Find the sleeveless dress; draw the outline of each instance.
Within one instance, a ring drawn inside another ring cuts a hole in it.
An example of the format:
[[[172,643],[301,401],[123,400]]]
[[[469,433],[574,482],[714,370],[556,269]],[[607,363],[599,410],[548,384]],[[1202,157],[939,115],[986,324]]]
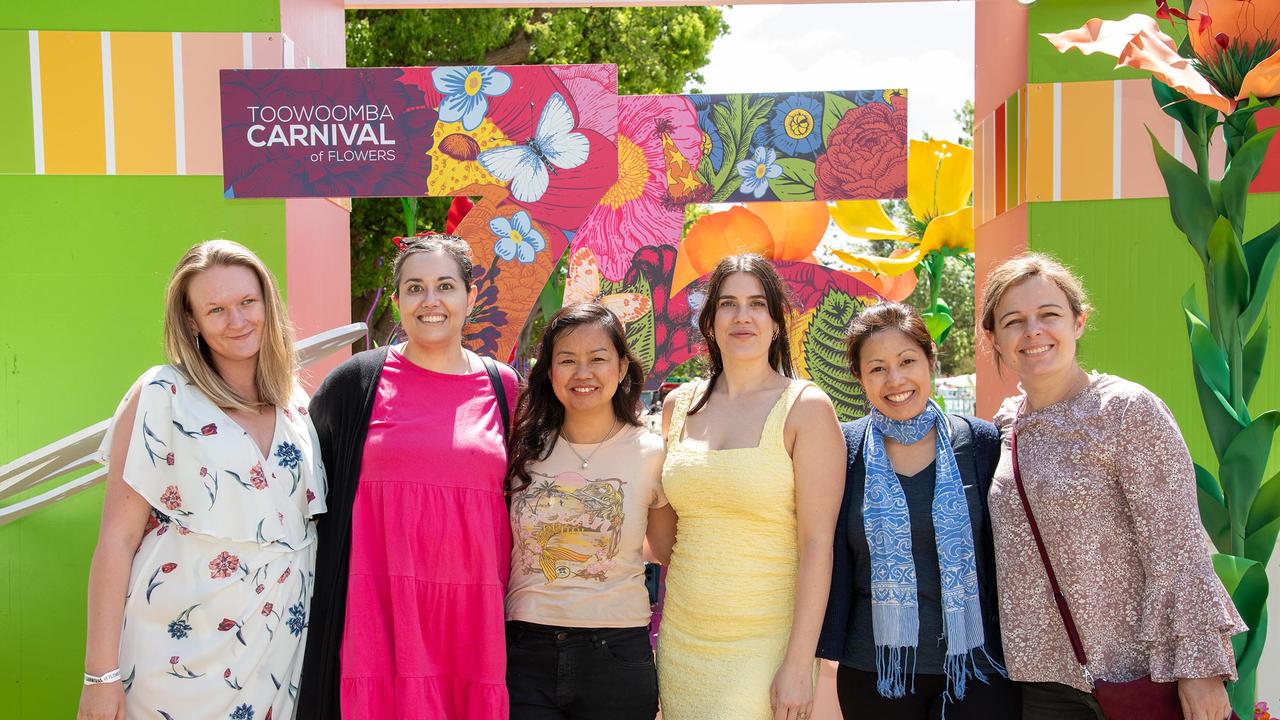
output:
[[[119,427],[119,415],[130,399],[126,395],[100,448],[98,461],[110,464],[109,450],[115,433],[128,433],[129,445],[122,472],[124,481],[153,507],[133,563],[125,602],[119,652],[127,718],[148,718],[257,720],[293,718],[314,579],[316,524],[313,517],[325,512],[326,478],[314,429],[307,415],[308,397],[296,385],[288,404],[276,408],[274,436],[264,455],[253,439],[177,369],[169,365],[152,368],[139,381],[137,414],[131,427]]]
[[[664,614],[656,649],[663,720],[766,720],[772,717],[769,689],[787,648],[794,613],[798,556],[795,492],[792,460],[785,448],[783,430],[788,413],[807,381],[792,380],[767,416],[758,447],[706,451],[687,447],[682,440],[685,419],[694,397],[695,382],[679,389],[672,415],[662,485],[680,520],[668,570]]]

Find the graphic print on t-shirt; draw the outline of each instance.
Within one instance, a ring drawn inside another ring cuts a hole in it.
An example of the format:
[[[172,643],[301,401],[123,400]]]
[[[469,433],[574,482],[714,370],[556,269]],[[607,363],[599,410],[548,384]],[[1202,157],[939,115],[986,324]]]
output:
[[[615,563],[624,515],[623,509],[624,493],[622,480],[617,478],[589,479],[577,472],[566,472],[553,476],[533,472],[533,483],[513,500],[513,511],[519,520],[516,542],[522,572],[530,574],[542,574],[548,583],[575,577],[589,580],[604,581]]]

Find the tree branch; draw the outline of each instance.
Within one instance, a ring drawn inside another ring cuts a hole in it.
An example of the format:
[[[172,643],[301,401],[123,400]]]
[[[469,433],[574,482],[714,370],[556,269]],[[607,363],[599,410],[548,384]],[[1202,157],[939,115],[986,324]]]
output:
[[[484,65],[515,65],[527,63],[531,58],[533,40],[528,31],[528,25],[524,25],[515,32],[506,45],[486,52],[484,59]],[[559,12],[560,8],[534,8],[531,13],[529,24],[544,23],[552,16]]]

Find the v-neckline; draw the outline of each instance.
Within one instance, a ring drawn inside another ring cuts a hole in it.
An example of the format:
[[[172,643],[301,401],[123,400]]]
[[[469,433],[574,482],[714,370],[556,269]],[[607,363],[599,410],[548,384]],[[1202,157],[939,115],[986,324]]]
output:
[[[267,464],[272,448],[276,446],[276,441],[279,433],[281,412],[279,406],[273,406],[274,414],[272,431],[266,451],[262,450],[255,437],[223,409],[215,404],[215,408],[225,419],[245,436],[258,454],[263,463]]]
[[[719,453],[739,451],[758,450],[763,447],[765,437],[774,414],[782,404],[794,380],[788,379],[787,384],[783,386],[782,390],[767,414],[761,429],[759,437],[755,445],[743,447],[725,448],[699,448],[690,446],[686,441],[687,437],[687,427],[688,409],[686,408],[676,442],[688,450],[707,453]],[[695,392],[690,395],[690,406],[695,402],[697,386]]]

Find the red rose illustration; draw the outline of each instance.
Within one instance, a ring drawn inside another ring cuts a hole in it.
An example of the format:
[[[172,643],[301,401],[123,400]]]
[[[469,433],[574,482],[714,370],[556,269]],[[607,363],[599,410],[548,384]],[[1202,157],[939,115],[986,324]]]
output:
[[[278,583],[284,583],[289,577],[291,573],[291,568],[287,568],[281,575],[278,580]]]
[[[237,556],[229,554],[227,551],[223,551],[208,564],[211,575],[211,579],[216,579],[229,577],[232,573],[239,569],[240,562]]]
[[[217,426],[213,422],[202,427],[200,431],[202,435],[207,436],[217,435]]]
[[[169,660],[169,664],[173,665],[177,665],[179,662],[179,656],[172,656]]]
[[[172,467],[175,463],[175,454],[171,452],[166,455],[166,464]]]
[[[236,621],[228,618],[224,618],[218,626],[218,630],[223,632],[228,631],[236,627],[237,625]]]
[[[224,671],[224,678],[230,678],[231,674],[231,670],[232,669],[228,668]]]
[[[269,602],[265,603],[262,609],[262,616],[269,616],[273,609],[273,604]]]
[[[162,504],[169,510],[175,510],[181,507],[182,501],[179,491],[176,485],[168,485],[160,499]]]
[[[175,570],[178,564],[172,562],[168,562],[161,566],[161,572],[168,574]]]
[[[820,200],[861,199],[883,199],[906,196],[907,136],[906,98],[893,96],[892,105],[876,102],[854,108],[847,112],[832,131],[827,141],[827,150],[816,162],[815,197]]]

